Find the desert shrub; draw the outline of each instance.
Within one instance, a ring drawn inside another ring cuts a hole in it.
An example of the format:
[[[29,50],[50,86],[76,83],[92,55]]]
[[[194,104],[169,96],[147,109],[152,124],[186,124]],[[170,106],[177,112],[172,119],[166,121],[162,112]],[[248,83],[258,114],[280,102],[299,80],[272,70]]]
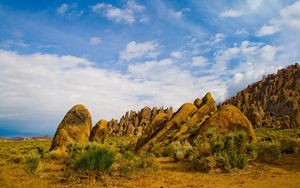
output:
[[[156,144],[152,147],[151,152],[151,153],[155,155],[157,157],[163,156],[164,152],[164,147],[160,146],[160,144]],[[167,154],[166,156],[168,156]]]
[[[281,152],[284,153],[293,153],[295,149],[294,146],[295,148],[295,141],[289,138],[284,138],[286,139],[282,139],[280,140]]]
[[[174,159],[176,161],[180,161],[185,159],[189,157],[190,156],[193,149],[191,145],[188,141],[186,141],[182,143],[178,141],[177,141],[170,143],[170,148],[167,149],[169,149],[168,153],[170,157]]]
[[[7,161],[8,163],[13,164],[18,164],[22,163],[24,159],[23,158],[22,156],[20,156],[14,155],[10,157]]]
[[[27,156],[25,161],[26,165],[26,171],[31,174],[33,174],[33,175],[37,173],[40,167],[40,155],[36,154],[37,153],[32,153]]]
[[[79,156],[77,160],[75,160],[73,166],[74,170],[80,174],[91,175],[101,175],[107,172],[111,167],[114,161],[114,154],[110,151],[104,148],[100,148],[102,149],[89,150],[85,151]]]
[[[154,170],[158,168],[158,164],[155,159],[155,156],[154,156],[150,154],[146,154],[144,155],[143,155],[138,158],[137,165],[138,168],[143,170],[145,171],[150,170]]]
[[[64,160],[68,159],[68,154],[66,149],[65,148],[65,147],[55,150],[53,150],[49,152],[46,153],[44,157],[46,160],[49,159],[56,160],[60,160],[64,161]]]
[[[111,171],[111,175],[116,176],[131,176],[137,173],[138,172],[144,172],[151,171],[158,168],[158,165],[155,159],[155,156],[150,154],[146,154],[139,156],[138,156],[133,153],[129,151],[125,151],[124,153],[117,153],[115,162],[112,167]]]
[[[207,172],[215,168],[220,168],[226,171],[229,171],[234,168],[238,168],[242,169],[247,165],[249,161],[255,159],[256,155],[256,149],[255,145],[250,142],[247,135],[244,131],[238,132],[231,132],[227,134],[222,134],[213,129],[206,132],[196,143],[191,158],[192,163],[195,169],[202,171]]]
[[[161,156],[165,157],[170,156],[172,156],[173,151],[174,152],[173,148],[171,144],[168,145],[164,147],[163,148],[161,154]]]
[[[217,164],[216,159],[215,157],[211,156],[206,156],[202,157],[198,156],[199,157],[193,157],[192,159],[192,163],[196,170],[204,172],[208,172],[215,168]]]
[[[83,148],[83,146],[78,144],[79,143],[69,143],[66,147],[66,151],[68,155],[68,157],[73,158],[78,157],[76,156],[80,155],[81,152]]]
[[[45,157],[45,152],[44,148],[40,147],[35,148],[37,149],[38,155],[42,156],[40,157],[43,158]]]
[[[271,162],[277,159],[281,156],[281,151],[280,144],[278,141],[274,141],[268,142],[269,141],[265,141],[258,143],[257,148],[257,161],[264,162]]]

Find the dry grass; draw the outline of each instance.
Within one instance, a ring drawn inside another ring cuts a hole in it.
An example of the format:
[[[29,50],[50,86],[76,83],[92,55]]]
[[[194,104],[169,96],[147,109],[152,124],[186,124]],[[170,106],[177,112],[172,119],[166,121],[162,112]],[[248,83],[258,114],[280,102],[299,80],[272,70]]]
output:
[[[160,167],[157,171],[142,172],[138,171],[134,176],[124,177],[113,176],[113,177],[107,175],[102,177],[101,181],[96,181],[87,177],[82,177],[68,181],[65,177],[65,164],[63,158],[54,160],[48,157],[47,151],[44,158],[41,158],[40,169],[36,175],[30,174],[26,171],[25,157],[32,152],[38,152],[37,146],[45,151],[50,148],[51,140],[47,140],[12,141],[0,142],[0,187],[28,188],[51,187],[55,188],[66,187],[159,187],[273,187],[299,187],[300,183],[300,154],[285,154],[279,159],[269,164],[257,163],[247,166],[242,170],[234,170],[229,173],[223,173],[216,170],[209,173],[202,173],[194,170],[190,162],[175,162],[171,159],[165,157],[161,158],[157,158]],[[119,149],[123,149],[127,147],[130,141],[126,138],[122,137],[117,137],[106,140],[105,144]],[[279,131],[273,130],[269,133],[273,135],[289,135],[293,137],[299,138],[299,130],[289,131]],[[262,138],[266,130],[259,130],[258,139]]]

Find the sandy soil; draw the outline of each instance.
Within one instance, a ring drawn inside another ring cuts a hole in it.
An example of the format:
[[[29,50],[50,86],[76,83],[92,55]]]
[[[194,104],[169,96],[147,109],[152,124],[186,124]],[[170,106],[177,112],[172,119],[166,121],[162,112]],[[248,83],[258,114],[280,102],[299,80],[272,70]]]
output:
[[[218,187],[238,187],[273,188],[280,188],[284,187],[295,188],[300,187],[300,156],[294,156],[286,155],[279,160],[272,164],[258,164],[250,165],[243,170],[235,170],[229,173],[216,172],[208,173],[202,173],[191,170],[191,163],[183,162],[174,163],[168,158],[158,158],[161,168],[157,172],[146,175],[142,177],[124,180],[115,180],[109,183],[107,187],[154,187],[158,188],[181,187],[209,187],[213,188]]]
[[[63,182],[62,181],[63,172],[62,165],[54,162],[49,162],[43,165],[43,170],[39,176],[29,176],[17,166],[5,170],[0,173],[0,187],[21,187],[36,188],[53,187],[57,188],[68,187],[120,187],[125,188],[129,187],[156,188],[207,187],[215,188],[222,187],[233,187],[278,188],[282,188],[286,187],[291,188],[300,188],[300,155],[285,155],[275,163],[269,164],[265,164],[257,163],[252,165],[248,165],[244,170],[234,170],[229,173],[218,172],[204,173],[198,172],[193,170],[189,162],[174,162],[169,158],[158,158],[160,169],[155,172],[136,176],[131,178],[114,178],[106,177],[106,186],[98,182],[93,183],[91,181],[87,183],[71,181]]]

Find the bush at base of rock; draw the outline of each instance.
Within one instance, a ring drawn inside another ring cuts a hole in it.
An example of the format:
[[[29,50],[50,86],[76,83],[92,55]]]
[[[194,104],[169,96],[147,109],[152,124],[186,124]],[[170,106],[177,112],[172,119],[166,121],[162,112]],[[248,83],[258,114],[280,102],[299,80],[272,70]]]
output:
[[[242,169],[246,166],[248,162],[256,157],[254,144],[250,142],[246,133],[242,131],[243,132],[233,132],[226,134],[221,134],[214,129],[210,129],[198,140],[194,148],[193,153],[190,159],[191,159],[193,165],[196,170],[207,172],[216,168],[220,168],[227,172],[234,168],[238,168]]]
[[[264,142],[260,142],[257,147],[257,161],[262,162],[270,162],[274,161],[279,158],[280,158],[281,154],[281,152],[280,143],[277,141],[262,141]]]
[[[114,154],[110,151],[104,148],[99,149],[95,150],[90,150],[86,151],[80,155],[78,159],[74,161],[74,170],[80,174],[87,175],[102,175],[107,172],[108,172],[112,165],[114,161]]]
[[[193,149],[193,148],[189,142],[187,141],[182,142],[182,143],[178,141],[174,141],[176,142],[172,142],[169,146],[165,147],[164,151],[166,155],[174,159],[174,161],[181,161],[188,158],[190,156]]]
[[[149,154],[138,156],[133,153],[129,151],[125,151],[127,152],[117,154],[115,162],[112,167],[109,173],[113,176],[125,176],[125,177],[134,175],[135,174],[142,171],[145,172],[158,169],[158,164],[156,161],[154,156]]]

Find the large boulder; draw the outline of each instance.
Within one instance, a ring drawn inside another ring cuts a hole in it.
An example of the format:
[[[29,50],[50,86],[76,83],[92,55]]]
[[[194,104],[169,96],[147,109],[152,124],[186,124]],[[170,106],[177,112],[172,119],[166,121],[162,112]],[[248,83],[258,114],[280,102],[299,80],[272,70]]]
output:
[[[80,104],[76,105],[68,111],[64,118],[58,127],[54,136],[50,150],[55,150],[69,143],[76,142],[74,143],[85,144],[89,140],[92,124],[91,116],[89,111],[84,105]]]
[[[167,113],[161,112],[157,114],[156,115],[153,119],[150,124],[145,131],[145,132],[138,140],[136,145],[135,150],[138,151],[142,148],[144,149],[142,150],[148,150],[150,146],[150,145],[148,142],[161,130],[168,120],[169,118]]]
[[[244,130],[252,140],[254,142],[256,142],[256,136],[251,123],[248,119],[237,107],[230,105],[226,105],[221,107],[220,108],[215,114],[214,114],[204,122],[200,129],[198,134],[200,134],[200,135],[204,133],[208,130],[212,128],[216,129],[221,132],[227,132],[237,130]]]
[[[197,111],[182,125],[181,125],[179,129],[174,136],[173,135],[172,141],[179,140],[177,139],[183,138],[183,135],[192,133],[194,132],[187,132],[190,130],[196,130],[203,124],[205,120],[211,116],[211,115],[217,111],[217,109],[215,101],[212,96],[210,92],[209,92],[201,99],[197,98],[194,103],[196,107],[198,107]]]
[[[90,136],[90,141],[98,142],[103,144],[106,136],[108,132],[107,129],[107,121],[105,120],[101,120],[97,122],[97,123],[92,129]]]
[[[139,140],[136,149],[136,151],[146,151],[156,144],[158,144],[165,140],[168,136],[172,130],[175,130],[179,128],[184,123],[196,112],[197,108],[194,104],[190,103],[184,103],[179,109],[172,117],[170,120],[168,118],[171,116],[166,113],[160,113],[152,121],[157,123],[152,123],[151,127],[151,131],[146,131],[145,136]]]

